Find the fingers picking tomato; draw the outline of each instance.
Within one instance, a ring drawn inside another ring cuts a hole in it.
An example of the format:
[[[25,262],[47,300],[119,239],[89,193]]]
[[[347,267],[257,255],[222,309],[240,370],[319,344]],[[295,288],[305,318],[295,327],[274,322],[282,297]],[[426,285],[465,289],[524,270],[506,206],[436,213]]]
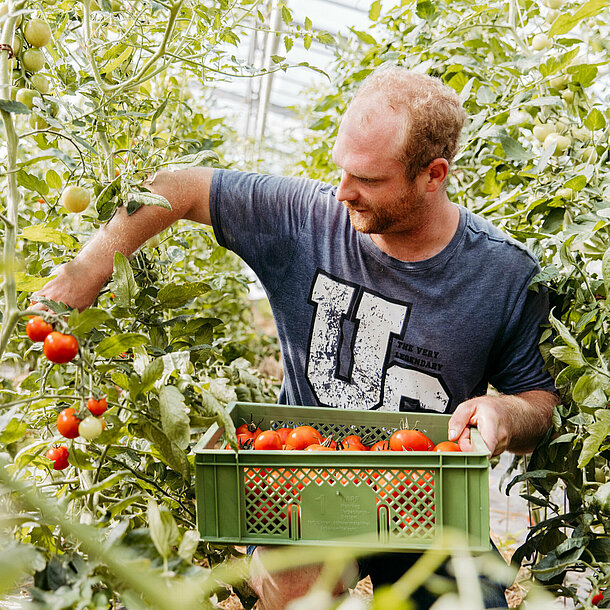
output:
[[[31,340],[35,342],[42,342],[53,330],[53,326],[45,321],[41,316],[34,316],[26,323],[26,333]]]
[[[81,421],[77,416],[74,408],[66,408],[59,413],[56,424],[59,433],[66,438],[71,439],[77,438],[79,435],[79,425]]]
[[[44,338],[43,352],[47,359],[54,363],[63,364],[71,361],[77,355],[79,347],[77,339],[73,336],[68,334],[64,334],[57,331],[53,331]]]

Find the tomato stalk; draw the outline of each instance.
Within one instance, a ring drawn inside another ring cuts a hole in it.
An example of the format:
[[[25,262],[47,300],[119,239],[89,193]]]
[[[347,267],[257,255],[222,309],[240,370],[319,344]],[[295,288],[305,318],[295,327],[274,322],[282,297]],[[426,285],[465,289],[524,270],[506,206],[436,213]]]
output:
[[[4,280],[3,284],[4,300],[3,318],[0,334],[0,360],[5,351],[13,331],[19,319],[17,303],[17,291],[14,267],[18,221],[18,209],[20,198],[16,175],[17,169],[17,155],[19,139],[16,130],[12,114],[1,108],[0,113],[5,127],[7,154],[7,179],[8,183],[6,213],[2,217],[5,227],[3,254],[4,270]],[[11,72],[9,65],[9,53],[6,48],[0,51],[0,97],[10,100]],[[18,17],[13,15],[7,18],[0,36],[0,43],[4,45],[11,45],[13,41]],[[9,16],[24,6],[24,0],[12,3],[9,1]]]

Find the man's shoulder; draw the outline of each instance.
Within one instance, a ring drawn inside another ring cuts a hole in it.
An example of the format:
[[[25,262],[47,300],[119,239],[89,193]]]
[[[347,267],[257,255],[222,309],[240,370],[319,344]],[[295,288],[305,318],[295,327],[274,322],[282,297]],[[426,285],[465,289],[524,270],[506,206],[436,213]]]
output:
[[[517,259],[521,264],[528,261],[534,266],[538,267],[538,261],[534,254],[522,243],[507,233],[487,219],[473,212],[466,209],[466,229],[469,233],[474,243],[483,248],[487,248],[490,253],[496,252],[500,256]]]

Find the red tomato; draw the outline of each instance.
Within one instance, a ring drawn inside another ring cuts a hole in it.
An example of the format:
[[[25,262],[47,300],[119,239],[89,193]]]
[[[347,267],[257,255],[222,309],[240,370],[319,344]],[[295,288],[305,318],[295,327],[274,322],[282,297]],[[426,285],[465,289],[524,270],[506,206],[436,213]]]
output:
[[[68,460],[69,452],[67,448],[63,446],[55,446],[48,450],[45,456],[50,460],[54,462],[53,469],[56,470],[62,470],[66,468],[69,464]]]
[[[459,446],[456,442],[450,441],[443,441],[435,446],[433,450],[437,452],[462,452]]]
[[[305,425],[303,426],[299,426],[292,430],[287,437],[286,442],[286,449],[292,449],[301,450],[313,444],[321,444],[323,440],[322,436],[314,427]]]
[[[390,446],[393,451],[428,451],[434,449],[434,443],[423,433],[417,430],[402,429],[393,433],[390,439]]]
[[[336,447],[328,446],[315,443],[310,445],[305,448],[308,451],[336,451]]]
[[[81,421],[77,416],[74,408],[66,408],[60,412],[57,418],[57,428],[59,433],[66,438],[73,439],[79,436],[78,428]]]
[[[370,451],[391,451],[390,442],[387,440],[382,440],[375,443],[370,447]]]
[[[239,426],[236,430],[236,434],[250,433],[255,439],[262,431],[257,423],[255,423],[252,418],[249,423],[247,422]]]
[[[41,316],[35,316],[30,318],[26,325],[26,333],[31,340],[35,342],[41,342],[45,340],[46,336],[50,334],[53,330],[53,326],[45,321]]]
[[[594,595],[591,600],[591,604],[595,606],[599,605],[600,602],[603,601],[604,597],[604,592],[602,591],[599,593]]]
[[[286,441],[286,440],[288,436],[292,430],[292,428],[286,427],[282,427],[274,431],[276,431],[279,434],[282,441],[282,444],[285,445]]]
[[[347,435],[342,441],[343,446],[344,450],[347,449],[354,451],[354,450],[365,451],[369,450],[369,448],[363,444],[361,438],[357,435]]]
[[[105,398],[101,398],[97,400],[91,396],[87,402],[87,407],[91,414],[95,416],[99,416],[103,414],[107,409],[107,402]]]
[[[44,339],[43,350],[44,355],[52,362],[60,364],[69,362],[77,355],[79,347],[77,339],[71,335],[61,333],[57,331],[53,331]]]
[[[275,431],[271,430],[267,430],[260,433],[254,440],[254,450],[282,450],[283,444],[280,435]]]

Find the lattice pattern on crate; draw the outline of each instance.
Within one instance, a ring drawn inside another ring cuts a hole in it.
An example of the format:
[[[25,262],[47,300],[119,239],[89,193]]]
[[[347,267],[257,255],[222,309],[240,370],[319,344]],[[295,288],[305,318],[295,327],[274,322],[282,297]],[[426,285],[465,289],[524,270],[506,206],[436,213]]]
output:
[[[393,432],[397,431],[399,427],[381,427],[370,425],[341,424],[329,422],[316,422],[314,426],[322,435],[325,438],[331,436],[336,440],[340,440],[349,435],[355,434],[360,436],[364,442],[371,444],[379,440],[389,439]],[[292,428],[303,425],[312,425],[310,421],[296,421],[292,419],[274,419],[271,423],[271,429],[277,429],[283,427],[288,427]]]
[[[431,538],[435,536],[436,513],[434,499],[434,472],[426,470],[341,468],[286,468],[282,467],[266,468],[255,467],[244,469],[246,516],[246,532],[250,534],[288,537],[291,511],[298,510],[301,500],[301,490],[311,485],[319,486],[325,483],[341,486],[349,484],[368,486],[376,492],[379,529],[390,533],[391,537],[406,537]]]

